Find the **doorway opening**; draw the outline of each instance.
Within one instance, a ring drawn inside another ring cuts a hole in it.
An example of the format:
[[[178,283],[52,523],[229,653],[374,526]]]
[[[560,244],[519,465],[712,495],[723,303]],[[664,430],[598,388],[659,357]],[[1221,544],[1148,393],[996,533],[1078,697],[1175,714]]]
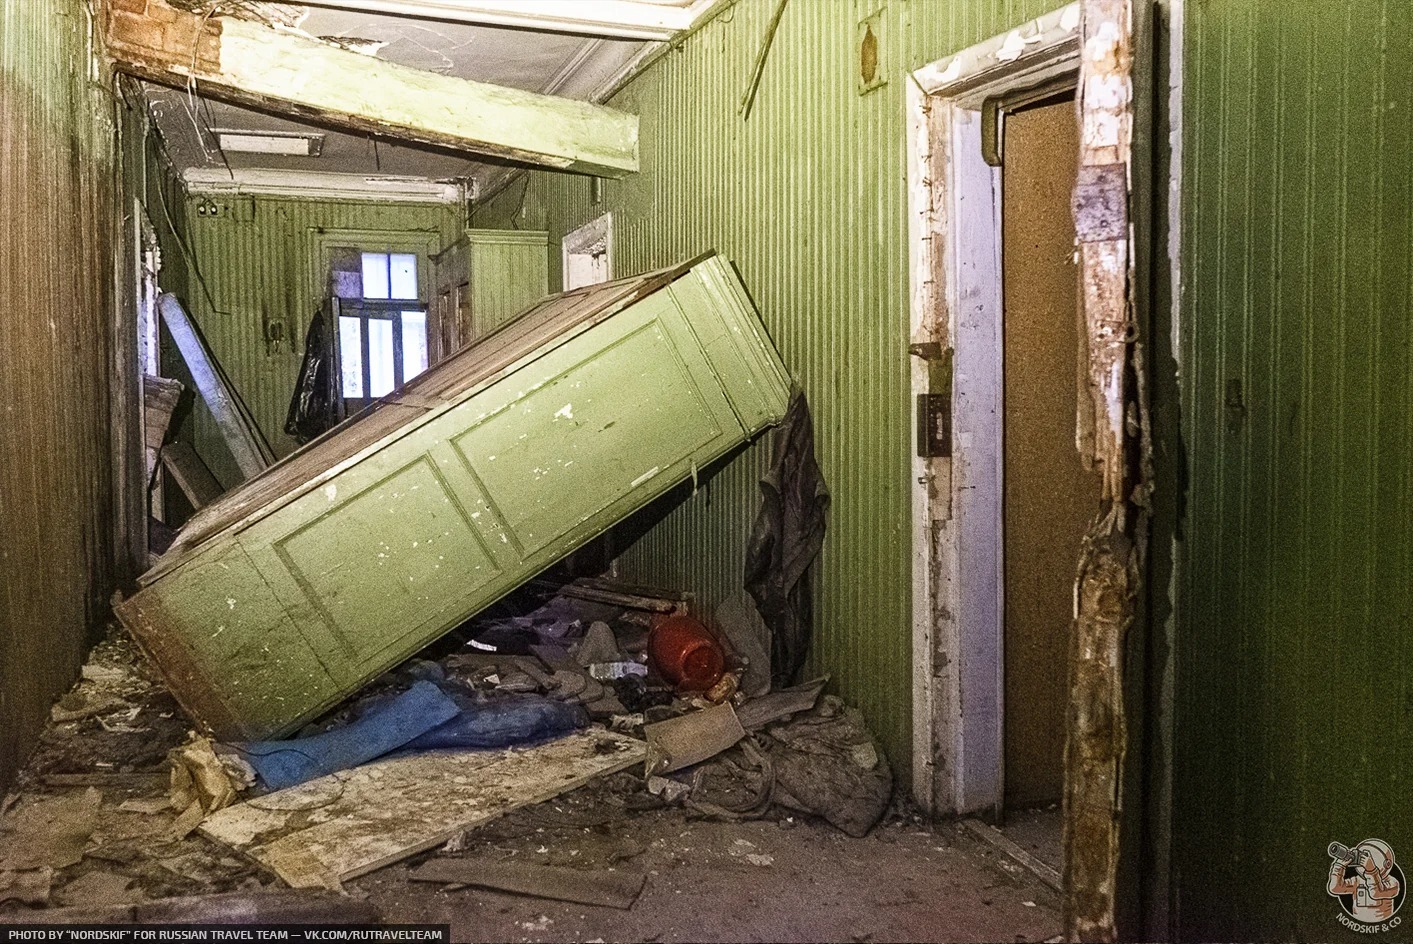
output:
[[[1144,563],[1148,461],[1145,360],[1139,343],[1147,232],[1150,10],[1142,5],[1084,0],[914,71],[907,91],[912,383],[918,406],[918,444],[913,462],[914,794],[930,812],[1003,820],[1009,808],[1060,801],[1049,817],[1062,831],[1061,873],[1044,868],[1066,893],[1072,937],[1113,937],[1120,834],[1130,843],[1140,785],[1125,779],[1129,737],[1125,635],[1136,620]],[[972,822],[1019,859],[1039,858],[976,819]]]
[[[976,814],[1000,820],[1009,801],[1046,803],[1062,784],[1067,652],[1052,643],[1067,639],[1073,604],[1074,558],[1064,575],[1041,553],[1044,541],[1027,503],[1047,513],[1045,466],[1057,442],[1075,454],[1075,399],[1080,367],[1079,321],[1069,204],[1078,152],[1073,96],[1079,61],[1079,5],[1073,4],[1010,33],[919,70],[909,91],[913,389],[946,430],[916,450],[914,577],[914,744],[915,794],[936,813]],[[1028,607],[1047,630],[1024,630],[1007,665],[1007,611],[1018,630]],[[1015,691],[1028,677],[1044,676],[1044,698]],[[1008,493],[1007,433],[1017,451],[1010,457],[1019,493]],[[1028,401],[1034,406],[1008,431],[1007,410]],[[1045,772],[1027,785],[1025,774],[1038,764]],[[1023,792],[1007,797],[1008,773]],[[1049,628],[1048,617],[1059,611],[1066,622]],[[1064,387],[1059,404],[1045,384]],[[1007,567],[1015,569],[1011,596],[1007,592]],[[1046,434],[1026,443],[1033,425]],[[1045,566],[1049,583],[1036,583]]]
[[[1075,420],[1081,383],[1079,306],[1071,197],[1076,179],[1079,146],[1072,89],[1000,113],[997,155],[1001,160],[1002,352],[1001,426],[1003,747],[1002,813],[1058,807],[1063,790],[1067,652],[1081,542],[1101,500],[1101,478],[1082,459],[1075,445]],[[1053,820],[1058,834],[1059,816],[1039,816]]]

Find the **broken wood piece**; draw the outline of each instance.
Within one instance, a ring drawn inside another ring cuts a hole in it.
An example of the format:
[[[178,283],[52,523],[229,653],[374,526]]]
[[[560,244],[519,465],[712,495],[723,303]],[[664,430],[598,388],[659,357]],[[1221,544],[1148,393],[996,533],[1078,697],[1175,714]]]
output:
[[[614,584],[609,581],[590,578],[582,578],[557,588],[557,592],[560,596],[658,613],[685,613],[692,598],[690,593],[669,592]]]
[[[62,868],[79,862],[90,837],[96,827],[102,795],[97,789],[90,787],[83,792],[57,797],[25,797],[8,813],[0,827],[0,871],[17,871],[47,867]]]
[[[179,441],[163,446],[161,454],[163,467],[196,512],[221,496],[224,490],[209,468],[189,443]]]
[[[440,751],[381,760],[234,805],[212,815],[200,826],[200,834],[239,850],[297,888],[338,887],[340,883],[435,846],[517,808],[546,800],[600,776],[621,770],[645,758],[645,746],[638,740],[593,728],[535,747],[488,751]]]
[[[127,702],[122,698],[90,690],[82,690],[68,693],[51,707],[50,720],[55,723],[65,723],[81,720],[98,715],[107,714],[128,706]]]
[[[478,82],[396,64],[303,35],[231,16],[200,16],[158,0],[147,0],[135,13],[128,4],[108,4],[107,51],[121,71],[183,89],[195,82],[201,92],[288,116],[311,117],[335,126],[580,173],[620,178],[639,169],[637,116],[592,103]]]
[[[63,905],[81,905],[94,907],[131,905],[141,902],[145,897],[140,889],[133,888],[136,878],[103,870],[94,870],[85,873],[57,889],[57,899]]]
[[[198,392],[207,405],[240,472],[246,478],[254,477],[274,462],[274,455],[269,445],[188,313],[176,296],[164,292],[158,299],[159,312],[191,375]]]
[[[482,859],[438,858],[425,863],[408,876],[413,881],[451,884],[459,887],[474,886],[547,899],[623,909],[630,909],[644,886],[645,874],[615,871],[592,872],[578,869]]]
[[[788,0],[779,0],[768,24],[755,58],[750,77],[743,95],[739,110],[743,120],[749,118],[759,87],[770,51]]]
[[[790,688],[778,690],[752,699],[737,709],[737,716],[743,728],[751,732],[758,730],[771,723],[813,708],[829,678],[825,676]]]
[[[11,901],[31,905],[43,905],[48,902],[51,892],[53,869],[47,868],[15,872],[0,872],[0,903]]]
[[[645,774],[649,776],[665,774],[703,761],[733,746],[747,735],[733,707],[727,703],[646,726],[644,732],[647,738],[647,755]]]
[[[149,483],[155,470],[158,455],[162,448],[173,413],[177,406],[184,387],[178,380],[145,374],[142,379],[144,404],[144,438],[147,479]]]
[[[40,780],[47,787],[81,787],[85,786],[139,789],[166,784],[168,780],[167,771],[139,771],[133,772],[58,773],[41,775]]]
[[[335,893],[282,890],[231,893],[161,899],[139,904],[99,906],[80,906],[0,914],[0,923],[53,924],[376,924],[381,922],[381,913],[375,905]]]
[[[135,798],[124,800],[118,807],[119,811],[138,813],[149,815],[173,812],[171,801],[169,797]]]
[[[963,825],[975,835],[1009,856],[1046,884],[1063,894],[1063,885],[1062,878],[1058,870],[1028,852],[997,829],[977,819],[968,817],[962,820]]]

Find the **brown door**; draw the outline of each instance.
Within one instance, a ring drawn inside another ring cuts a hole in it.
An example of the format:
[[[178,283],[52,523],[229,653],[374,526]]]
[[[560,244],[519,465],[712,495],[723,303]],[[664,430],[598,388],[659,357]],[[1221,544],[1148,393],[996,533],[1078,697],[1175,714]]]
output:
[[[1005,115],[1002,175],[1004,515],[1004,707],[1005,805],[1011,809],[1060,801],[1062,793],[1068,646],[1080,541],[1100,502],[1100,479],[1083,465],[1075,444],[1077,390],[1080,376],[1079,318],[1071,196],[1077,172],[1078,139],[1074,99],[1069,95]]]

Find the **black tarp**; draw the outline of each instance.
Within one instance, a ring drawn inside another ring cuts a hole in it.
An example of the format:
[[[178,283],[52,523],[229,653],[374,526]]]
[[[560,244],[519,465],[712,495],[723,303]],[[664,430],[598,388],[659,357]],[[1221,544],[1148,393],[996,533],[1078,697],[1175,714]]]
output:
[[[305,339],[305,350],[283,430],[301,444],[308,443],[340,422],[336,383],[338,379],[333,374],[335,338],[330,319],[322,310],[312,320]]]
[[[813,425],[806,398],[800,389],[794,390],[784,421],[773,433],[771,466],[760,483],[764,501],[752,528],[746,553],[745,586],[772,635],[771,678],[775,688],[791,685],[803,665],[809,649],[812,619],[812,602],[809,568],[822,547],[830,496],[815,457]]]

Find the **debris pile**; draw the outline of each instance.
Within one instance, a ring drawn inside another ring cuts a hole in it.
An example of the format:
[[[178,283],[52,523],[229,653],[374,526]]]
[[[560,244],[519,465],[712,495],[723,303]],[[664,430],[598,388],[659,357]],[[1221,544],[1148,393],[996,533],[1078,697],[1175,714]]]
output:
[[[45,748],[27,773],[26,794],[0,825],[0,913],[78,901],[126,908],[164,896],[264,891],[266,885],[338,890],[350,878],[432,849],[443,849],[411,876],[418,881],[513,890],[534,887],[562,900],[631,907],[643,876],[485,865],[458,856],[472,831],[517,807],[541,803],[595,779],[613,777],[627,812],[676,807],[693,817],[738,820],[805,814],[819,816],[850,835],[864,835],[883,814],[891,797],[892,773],[857,712],[822,692],[826,679],[771,691],[768,669],[754,664],[731,637],[690,616],[690,597],[583,579],[558,588],[541,583],[471,622],[427,652],[370,683],[359,695],[288,740],[222,744],[188,732],[169,697],[123,635],[105,643],[73,692],[57,705]]]

